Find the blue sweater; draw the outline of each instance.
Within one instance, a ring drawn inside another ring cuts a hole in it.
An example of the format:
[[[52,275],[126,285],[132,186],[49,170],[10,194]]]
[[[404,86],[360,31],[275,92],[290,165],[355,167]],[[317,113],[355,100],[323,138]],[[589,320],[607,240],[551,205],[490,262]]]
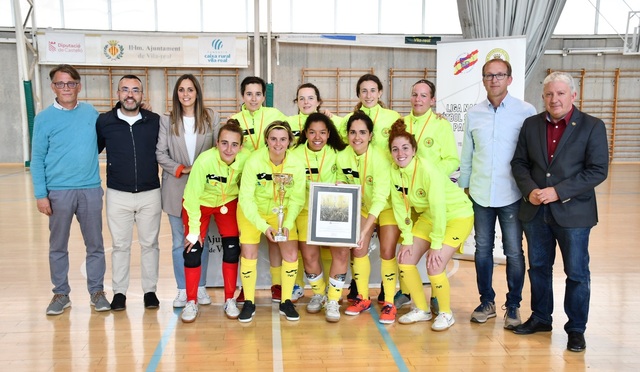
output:
[[[86,189],[100,187],[101,183],[99,172],[97,138],[95,125],[98,113],[92,105],[80,102],[74,110],[61,110],[51,105],[36,116],[32,141],[31,170],[34,194],[37,199],[47,197],[50,190]]]

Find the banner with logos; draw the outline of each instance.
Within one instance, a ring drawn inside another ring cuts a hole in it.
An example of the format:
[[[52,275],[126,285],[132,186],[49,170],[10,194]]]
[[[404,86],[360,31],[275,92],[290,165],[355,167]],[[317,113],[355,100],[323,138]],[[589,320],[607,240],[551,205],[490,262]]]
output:
[[[464,134],[463,129],[467,111],[476,104],[486,99],[486,91],[482,82],[482,67],[489,59],[500,58],[509,61],[512,67],[512,82],[508,89],[510,95],[524,100],[525,83],[526,37],[509,37],[505,38],[466,40],[457,42],[440,42],[437,46],[437,112],[442,113],[452,125],[455,137],[458,143],[458,149],[460,154]],[[504,263],[505,257],[502,252],[501,232],[497,224],[496,231],[494,256]],[[475,251],[474,232],[470,236],[465,243],[463,257],[472,258]],[[454,179],[458,177],[458,173],[453,176]]]
[[[158,34],[141,35],[117,34],[91,34],[52,32],[48,31],[39,36],[39,60],[40,64],[67,63],[102,66],[181,67],[231,67],[246,68],[248,64],[247,56],[248,45],[246,36],[193,35],[187,36],[170,36]]]

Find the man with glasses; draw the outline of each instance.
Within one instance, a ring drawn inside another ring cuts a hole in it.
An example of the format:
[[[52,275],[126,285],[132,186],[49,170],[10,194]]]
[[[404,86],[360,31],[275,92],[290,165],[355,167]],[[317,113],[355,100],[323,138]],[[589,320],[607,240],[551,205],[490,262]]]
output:
[[[143,97],[142,81],[135,75],[125,75],[119,80],[117,93],[118,102],[112,110],[99,116],[96,123],[99,152],[106,148],[107,154],[107,186],[106,199],[107,219],[113,242],[112,263],[112,276],[114,296],[111,305],[111,310],[118,311],[126,309],[126,294],[129,284],[130,261],[133,229],[134,223],[137,228],[139,241],[141,246],[141,277],[145,308],[157,308],[159,304],[156,294],[159,266],[159,250],[158,239],[161,217],[161,195],[155,151],[159,128],[159,115],[141,108]]]
[[[57,65],[50,72],[51,88],[56,96],[54,103],[36,116],[32,142],[31,171],[34,191],[38,211],[49,217],[49,257],[50,273],[54,295],[46,310],[46,315],[59,315],[72,304],[69,298],[70,288],[68,279],[69,263],[68,247],[71,223],[75,214],[80,226],[86,250],[87,287],[90,294],[90,302],[96,311],[110,311],[110,305],[105,296],[103,285],[106,264],[104,251],[102,231],[102,200],[103,194],[99,171],[95,124],[98,113],[91,104],[78,102],[78,94],[81,90],[80,76],[77,70],[69,65]]]
[[[496,218],[501,228],[503,250],[506,257],[506,271],[508,292],[506,296],[504,323],[504,329],[513,329],[521,323],[519,310],[524,282],[525,266],[522,244],[522,225],[518,218],[520,200],[522,196],[512,175],[510,162],[514,153],[523,121],[537,112],[531,104],[511,96],[508,92],[508,87],[512,81],[512,69],[509,62],[501,59],[493,59],[485,63],[482,70],[483,84],[487,93],[487,99],[474,106],[468,111],[465,123],[461,160],[459,184],[469,196],[473,204],[474,214],[476,279],[480,297],[480,304],[471,315],[471,322],[484,323],[490,318],[496,318],[495,292],[492,286],[493,269],[494,265],[493,255]]]

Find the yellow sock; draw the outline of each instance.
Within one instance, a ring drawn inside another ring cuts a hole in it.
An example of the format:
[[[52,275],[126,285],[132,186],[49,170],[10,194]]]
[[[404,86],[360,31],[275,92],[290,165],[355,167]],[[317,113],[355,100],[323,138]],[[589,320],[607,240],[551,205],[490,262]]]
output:
[[[408,289],[408,294],[410,294],[415,306],[421,310],[429,312],[429,306],[427,302],[419,272],[415,265],[403,264],[399,264],[400,280]]]
[[[387,260],[381,258],[381,268],[382,284],[384,288],[385,298],[385,302],[393,304],[393,300],[395,293],[396,289],[397,275],[397,261],[395,257],[393,259]]]
[[[410,292],[409,288],[406,285],[403,280],[400,280],[400,289],[401,293],[406,294],[408,295]]]
[[[298,270],[298,260],[292,262],[288,262],[284,260],[282,262],[281,278],[282,286],[281,302],[291,299],[292,293]]]
[[[331,252],[330,248],[326,248],[322,247],[320,249],[321,265],[322,263],[323,272],[328,274],[330,271],[332,260]],[[325,281],[325,285],[329,286],[329,279],[330,277],[331,276],[327,275],[324,277]]]
[[[241,281],[243,288],[245,300],[251,301],[255,304],[255,295],[257,275],[257,259],[247,259],[241,256],[240,263]]]
[[[450,284],[445,271],[441,273],[436,275],[429,275],[430,280],[432,288],[432,296],[437,298],[439,307],[439,312],[442,313],[442,312],[451,313],[450,302]]]
[[[307,279],[308,281],[314,294],[325,295],[326,287],[327,289],[326,283],[324,279],[323,273],[322,273],[316,277],[312,279],[311,280],[308,276]]]
[[[358,292],[362,297],[364,299],[369,299],[369,280],[371,267],[370,262],[368,255],[364,255],[366,256],[359,258],[354,256],[353,263],[353,271],[352,271],[354,279],[355,279]]]
[[[297,285],[304,289],[305,285],[304,276],[304,266],[302,258],[301,253],[302,252],[298,251],[298,270],[295,282]]]
[[[331,301],[338,301],[341,299],[343,288],[345,282],[331,277],[329,278],[328,295],[328,300]]]
[[[281,266],[277,267],[270,266],[271,281],[272,285],[280,285],[282,284],[281,279],[281,272],[282,268]]]

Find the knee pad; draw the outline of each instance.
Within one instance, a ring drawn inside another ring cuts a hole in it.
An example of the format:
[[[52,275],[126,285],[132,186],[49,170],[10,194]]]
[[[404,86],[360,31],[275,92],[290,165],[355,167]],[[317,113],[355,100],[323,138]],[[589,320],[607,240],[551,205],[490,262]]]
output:
[[[223,256],[222,260],[226,263],[239,263],[240,249],[239,237],[223,237],[222,240],[223,252]]]
[[[203,249],[200,242],[196,242],[188,253],[185,249],[183,252],[184,266],[188,268],[196,268],[201,266],[201,257]]]

